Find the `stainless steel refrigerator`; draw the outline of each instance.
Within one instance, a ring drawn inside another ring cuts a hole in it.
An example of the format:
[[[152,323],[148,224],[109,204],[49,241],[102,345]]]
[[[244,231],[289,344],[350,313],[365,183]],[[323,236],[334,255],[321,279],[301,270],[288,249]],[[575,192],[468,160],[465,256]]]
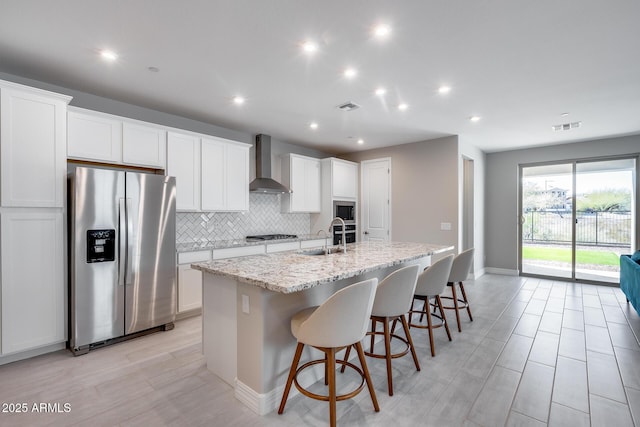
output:
[[[70,349],[76,354],[83,354],[95,347],[117,341],[122,337],[134,335],[155,328],[172,329],[176,314],[175,177],[114,170],[78,167],[69,176],[70,308]]]

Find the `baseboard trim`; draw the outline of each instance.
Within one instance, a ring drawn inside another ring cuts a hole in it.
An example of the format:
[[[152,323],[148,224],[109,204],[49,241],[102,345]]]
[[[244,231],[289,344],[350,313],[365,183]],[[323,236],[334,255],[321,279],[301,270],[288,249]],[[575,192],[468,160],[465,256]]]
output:
[[[506,269],[490,267],[486,267],[484,271],[488,274],[494,274],[510,276],[519,276],[519,272],[518,270]]]
[[[270,392],[262,394],[257,392],[236,378],[235,385],[235,397],[255,413],[262,416],[267,414],[274,410],[277,398],[277,389],[271,390]]]
[[[63,343],[59,343],[38,348],[17,353],[9,354],[5,356],[0,357],[0,366],[5,364],[30,358],[57,351],[62,350],[66,348],[66,342],[61,342]]]
[[[470,276],[473,280],[477,279],[483,276],[486,272],[485,268],[483,268],[481,269],[473,272]]]

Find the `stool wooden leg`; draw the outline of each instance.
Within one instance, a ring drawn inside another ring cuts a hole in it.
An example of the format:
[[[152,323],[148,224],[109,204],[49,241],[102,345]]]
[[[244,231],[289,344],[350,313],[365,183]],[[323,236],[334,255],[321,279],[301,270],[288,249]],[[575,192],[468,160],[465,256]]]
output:
[[[358,342],[354,344],[356,348],[361,366],[364,374],[365,378],[375,411],[379,412],[380,410],[374,388],[373,387],[371,379],[367,365],[361,343]]]
[[[427,322],[428,329],[429,335],[429,344],[430,342],[431,353],[432,357],[435,357],[435,349],[433,333],[432,320],[430,310],[426,310]]]
[[[385,355],[387,372],[388,388],[388,392],[390,396],[393,396],[392,370],[391,363],[390,333],[389,328],[389,319],[385,318],[383,322],[383,329],[385,345]]]
[[[336,427],[336,389],[335,366],[335,355],[336,351],[335,348],[331,348],[326,352],[327,360],[328,379],[329,393],[330,417],[330,427]]]
[[[445,313],[440,296],[438,296],[440,295],[436,296],[436,301],[438,308],[439,308],[442,319],[449,341],[452,341],[452,339]]]
[[[453,300],[455,311],[458,328],[458,331],[461,332],[461,325],[459,311],[457,295],[456,288],[456,283],[454,282],[451,287],[452,289]]]
[[[347,362],[350,354],[351,348],[351,346],[348,346],[346,349],[344,358],[344,362]],[[346,366],[346,364],[342,364],[342,366],[340,370],[341,373],[344,373]]]
[[[473,319],[470,308],[468,299],[467,298],[463,283],[464,282],[460,282],[460,287],[466,306],[467,311],[471,322]]]
[[[278,415],[283,413],[288,396],[291,387],[297,368],[304,346],[304,344],[299,342],[297,345],[296,351],[293,359],[288,378],[280,405],[278,411]]]
[[[401,320],[405,334],[406,337],[410,347],[411,352],[417,371],[421,370],[418,360],[414,345],[412,339],[407,322],[404,316],[400,316]],[[394,323],[395,325],[395,321],[394,319]]]
[[[371,318],[371,331],[372,333],[370,337],[370,353],[373,353],[374,351],[375,332],[376,332],[377,321],[375,319]]]
[[[328,356],[326,352],[325,355],[324,371],[325,386],[329,385],[328,375],[329,365],[328,360]]]
[[[425,299],[424,302],[423,310],[421,313],[419,320],[419,322],[422,322],[426,311],[428,310],[428,299]]]

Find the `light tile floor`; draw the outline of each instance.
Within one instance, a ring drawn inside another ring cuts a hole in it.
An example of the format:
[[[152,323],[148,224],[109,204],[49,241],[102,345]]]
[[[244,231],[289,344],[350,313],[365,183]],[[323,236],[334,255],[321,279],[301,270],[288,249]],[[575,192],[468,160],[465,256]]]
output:
[[[410,356],[393,361],[394,397],[387,395],[384,360],[367,359],[382,411],[375,413],[366,389],[354,399],[338,403],[338,424],[345,426],[544,426],[630,426],[640,419],[640,348],[637,337],[640,332],[640,319],[618,288],[509,276],[486,275],[465,285],[472,304],[474,322],[463,315],[463,332],[457,333],[453,312],[447,312],[452,328],[453,341],[449,342],[442,328],[435,331],[436,358],[430,357],[426,330],[411,329],[423,370],[417,373]],[[192,318],[178,322],[175,329],[104,348],[76,358],[63,351],[0,367],[0,425],[4,426],[61,425],[142,425],[275,426],[328,425],[328,404],[297,395],[289,398],[284,415],[257,416],[234,398],[233,390],[206,369],[200,350],[200,318]],[[33,413],[33,403],[58,403],[63,410],[59,413]],[[11,403],[28,405],[27,413],[7,413]],[[353,384],[354,378],[349,373],[337,376],[345,388]],[[64,403],[70,404],[70,412],[64,412]],[[315,388],[320,391],[324,386],[316,383]]]

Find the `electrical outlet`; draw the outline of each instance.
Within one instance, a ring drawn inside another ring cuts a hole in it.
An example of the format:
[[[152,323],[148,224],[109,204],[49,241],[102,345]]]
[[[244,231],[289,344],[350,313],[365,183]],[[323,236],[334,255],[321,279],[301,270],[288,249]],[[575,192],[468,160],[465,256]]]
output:
[[[446,222],[442,222],[441,225],[441,230],[445,231],[449,231],[453,228],[452,227],[451,223]]]
[[[249,296],[243,294],[242,297],[242,312],[246,314],[250,314],[249,300]]]

